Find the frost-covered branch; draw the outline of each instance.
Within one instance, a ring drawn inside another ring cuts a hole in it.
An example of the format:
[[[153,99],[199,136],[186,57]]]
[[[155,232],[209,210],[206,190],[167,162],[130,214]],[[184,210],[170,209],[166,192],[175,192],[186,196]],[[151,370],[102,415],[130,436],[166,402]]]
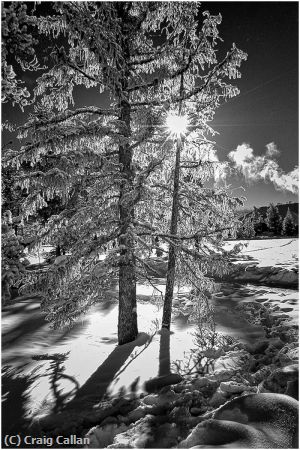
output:
[[[134,220],[134,225],[137,227],[145,228],[149,230],[149,232],[137,232],[136,234],[140,236],[145,236],[147,235],[155,237],[160,237],[167,240],[171,239],[175,241],[185,241],[205,238],[212,235],[226,231],[229,231],[233,229],[233,226],[219,228],[209,231],[204,232],[200,229],[195,232],[191,234],[182,235],[178,234],[177,235],[173,235],[169,233],[163,233],[159,232],[159,229],[147,223]]]
[[[34,127],[36,130],[40,127],[61,123],[79,115],[86,114],[93,114],[101,116],[118,116],[118,111],[110,109],[103,109],[93,106],[89,106],[91,107],[86,107],[80,108],[74,111],[66,111],[62,113],[56,115],[50,119],[46,120],[39,120],[19,127],[18,130],[23,131]]]
[[[193,97],[195,97],[202,93],[208,86],[212,80],[217,81],[213,78],[219,73],[219,76],[221,76],[220,70],[224,68],[224,66],[230,62],[230,58],[233,58],[238,52],[238,61],[237,65],[240,65],[240,60],[246,59],[246,54],[239,50],[234,46],[233,48],[219,64],[215,65],[211,71],[205,76],[205,82],[199,86],[191,90],[185,92],[181,95],[172,97],[170,100],[172,104],[175,104],[184,101],[189,100]],[[131,105],[132,107],[147,106],[160,106],[162,102],[159,100],[151,100],[153,101],[136,102],[132,102]],[[232,76],[237,76],[236,70],[232,69]],[[227,76],[226,69],[222,75],[223,76]]]

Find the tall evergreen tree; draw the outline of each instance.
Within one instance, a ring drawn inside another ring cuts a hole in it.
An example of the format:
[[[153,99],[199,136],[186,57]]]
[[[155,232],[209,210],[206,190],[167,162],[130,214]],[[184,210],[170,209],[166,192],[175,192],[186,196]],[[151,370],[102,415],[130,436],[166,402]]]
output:
[[[243,218],[241,222],[238,230],[237,237],[241,239],[250,239],[255,237],[255,231],[254,226],[253,215],[249,216],[247,216]]]
[[[239,76],[238,68],[246,55],[234,46],[222,61],[218,63],[214,49],[218,38],[217,28],[220,18],[205,12],[202,28],[198,29],[198,3],[160,2],[62,2],[54,4],[51,14],[35,17],[39,33],[60,38],[60,44],[52,47],[50,69],[39,78],[35,93],[36,101],[34,111],[20,131],[19,138],[32,141],[24,143],[19,153],[7,152],[5,160],[19,167],[22,161],[30,161],[35,168],[48,158],[54,162],[51,168],[20,174],[19,184],[29,192],[23,207],[24,218],[34,214],[56,196],[61,197],[64,207],[63,211],[50,219],[38,235],[36,243],[47,239],[63,242],[69,254],[60,265],[54,264],[45,275],[32,276],[32,287],[39,288],[44,297],[43,306],[55,326],[72,322],[93,303],[105,295],[105,290],[114,276],[119,278],[119,319],[118,332],[120,344],[133,340],[137,336],[136,277],[145,267],[144,258],[148,244],[155,236],[165,238],[167,242],[178,242],[165,231],[167,220],[159,224],[157,206],[151,210],[151,197],[163,199],[154,181],[166,180],[173,168],[171,143],[163,126],[167,110],[181,102],[192,103],[191,112],[194,116],[193,127],[200,135],[208,127],[206,123],[212,116],[214,106],[223,98],[229,98],[239,93],[236,88],[224,82],[224,78]],[[96,104],[73,109],[75,87],[93,89]],[[182,73],[185,73],[186,91],[180,96],[178,87]],[[99,257],[105,250],[107,254],[103,263],[99,262]],[[211,234],[217,231],[218,225],[211,225]],[[213,197],[207,189],[207,202]],[[190,240],[202,233],[198,230]],[[193,144],[200,151],[202,144]],[[204,72],[205,65],[213,67]],[[107,107],[99,107],[102,101]],[[218,208],[212,201],[212,208]],[[220,194],[220,204],[224,203]]]
[[[176,148],[173,181],[172,202],[170,225],[171,242],[169,243],[168,266],[162,325],[169,330],[171,321],[172,303],[176,269],[176,260],[181,256],[183,264],[179,265],[177,273],[185,272],[185,283],[192,286],[198,294],[208,290],[208,280],[198,275],[204,273],[201,264],[205,258],[206,266],[205,273],[208,267],[211,275],[215,269],[216,254],[220,254],[220,244],[225,232],[232,231],[236,224],[233,218],[233,209],[238,203],[237,199],[228,197],[228,192],[212,189],[210,201],[207,205],[206,210],[199,204],[195,207],[202,216],[204,212],[212,214],[215,227],[214,231],[206,225],[205,230],[195,229],[195,220],[197,216],[193,215],[191,221],[182,216],[182,211],[186,217],[183,205],[187,199],[189,207],[195,202],[195,188],[200,191],[203,186],[203,181],[208,175],[220,176],[221,165],[217,163],[213,148],[204,136],[209,132],[213,134],[213,130],[208,127],[208,123],[212,118],[218,106],[220,101],[237,94],[237,90],[228,96],[220,93],[220,80],[213,75],[217,73],[225,78],[229,73],[221,71],[223,64],[231,64],[229,54],[219,65],[215,56],[207,69],[204,63],[201,68],[206,74],[206,86],[201,95],[189,95],[189,83],[185,83],[185,77],[192,73],[197,82],[198,74],[193,72],[193,57],[189,53],[189,62],[185,70],[181,72],[179,84],[180,100],[177,115],[170,116],[171,122],[171,130],[176,136]],[[220,17],[214,17],[214,26],[212,35],[205,20],[201,31],[209,43],[204,51],[200,50],[204,60],[204,56],[208,48],[211,53],[215,55],[215,47],[218,36],[217,26],[220,22]],[[221,198],[227,210],[226,220],[220,225],[216,216],[216,211],[213,212],[213,205],[218,203]],[[195,253],[191,254],[180,242],[186,242],[191,232],[194,233],[194,239],[196,246]],[[198,103],[202,114],[197,116],[197,123],[193,118],[195,112],[193,101]],[[178,242],[178,226],[180,222],[185,224]],[[222,87],[230,91],[232,87],[223,80]],[[210,248],[209,254],[202,250],[209,242]],[[208,90],[210,98],[209,107],[206,102]],[[192,135],[192,139],[184,140],[188,134]],[[181,183],[182,174],[185,180],[190,182]],[[224,271],[226,266],[224,259],[220,258],[224,266]],[[195,260],[199,263],[193,268]],[[190,133],[187,126],[190,121]],[[184,153],[184,145],[188,150]],[[209,160],[211,155],[215,161]],[[196,225],[200,225],[202,217]],[[189,101],[184,101],[186,96]],[[192,257],[192,261],[186,261]],[[235,73],[234,78],[239,74]],[[195,273],[196,277],[190,274]],[[211,42],[208,37],[212,37]],[[219,239],[215,239],[218,234]],[[220,271],[220,266],[216,269]]]
[[[266,219],[266,223],[270,232],[274,233],[276,235],[281,234],[282,226],[282,219],[279,213],[278,208],[271,203],[268,209],[267,208]]]
[[[260,235],[265,231],[267,230],[267,227],[263,217],[261,213],[260,215],[258,208],[254,207],[253,212],[253,220],[254,230],[256,235]]]
[[[295,234],[296,228],[294,219],[292,215],[289,206],[285,217],[282,224],[282,235],[288,236],[292,236]]]

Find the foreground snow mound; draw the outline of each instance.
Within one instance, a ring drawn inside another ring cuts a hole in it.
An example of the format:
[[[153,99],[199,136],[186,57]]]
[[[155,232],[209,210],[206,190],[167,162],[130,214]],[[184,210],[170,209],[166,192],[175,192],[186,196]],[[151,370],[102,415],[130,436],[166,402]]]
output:
[[[228,402],[213,413],[213,418],[198,424],[186,439],[179,444],[178,448],[216,448],[220,447],[225,448],[298,448],[297,436],[298,414],[298,402],[294,399],[283,394],[251,394],[236,398]]]

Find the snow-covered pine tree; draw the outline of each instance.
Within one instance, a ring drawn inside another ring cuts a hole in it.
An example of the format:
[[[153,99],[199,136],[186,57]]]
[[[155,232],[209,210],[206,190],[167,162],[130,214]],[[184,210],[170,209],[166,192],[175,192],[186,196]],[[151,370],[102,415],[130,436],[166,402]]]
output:
[[[252,212],[253,218],[254,230],[256,235],[260,235],[267,230],[267,226],[262,215],[262,214],[259,213],[259,209],[255,207],[253,209],[253,214]]]
[[[64,211],[49,220],[45,229],[41,229],[36,242],[42,242],[46,237],[53,242],[63,240],[68,253],[65,259],[52,266],[45,275],[33,277],[32,284],[44,295],[43,308],[48,311],[48,318],[56,326],[72,322],[93,303],[105,295],[105,289],[116,275],[119,279],[119,344],[133,340],[137,333],[136,296],[136,266],[140,267],[145,248],[140,237],[146,229],[149,233],[148,223],[142,224],[140,218],[151,216],[152,210],[147,205],[155,169],[165,162],[166,168],[173,168],[169,156],[172,149],[162,132],[162,123],[167,109],[181,101],[193,100],[195,115],[209,114],[209,105],[222,97],[229,97],[238,93],[236,88],[223,82],[224,77],[239,77],[238,67],[246,55],[234,46],[223,61],[217,63],[212,44],[216,44],[219,16],[211,16],[206,12],[201,30],[198,26],[199,5],[195,2],[62,2],[54,4],[55,13],[37,17],[39,32],[61,40],[52,49],[53,66],[39,79],[35,92],[36,102],[34,112],[19,133],[19,138],[31,141],[23,145],[18,155],[8,155],[10,162],[18,165],[23,161],[30,161],[33,167],[41,160],[51,159],[53,166],[49,171],[40,170],[21,175],[19,183],[29,191],[24,206],[24,215],[28,217],[47,204],[47,200],[59,195],[64,203]],[[95,89],[94,105],[68,109],[75,104],[74,93],[78,89]],[[181,98],[178,94],[178,79],[184,71],[187,89]],[[99,257],[106,250],[106,259],[99,263]],[[168,171],[161,171],[162,178],[168,176]],[[208,71],[203,70],[208,64],[214,67]],[[105,107],[98,106],[103,102]]]
[[[277,234],[281,235],[282,225],[282,218],[279,213],[278,207],[273,205],[275,204],[270,203],[266,213],[266,223],[270,232],[273,232],[276,236]]]
[[[287,212],[282,223],[282,235],[288,236],[292,236],[295,235],[296,227],[295,221],[293,217],[289,207],[288,206]]]
[[[226,81],[227,78],[238,78],[240,74],[237,69],[246,55],[234,47],[222,61],[218,62],[216,56],[216,48],[219,36],[217,27],[221,20],[220,16],[212,16],[204,12],[208,19],[203,21],[200,33],[198,23],[196,27],[206,45],[195,50],[194,33],[186,33],[181,65],[182,69],[178,71],[178,75],[174,80],[174,90],[178,89],[179,97],[170,104],[172,115],[167,116],[173,130],[168,130],[174,143],[175,162],[173,156],[164,163],[164,169],[153,175],[151,194],[148,199],[145,215],[151,210],[151,223],[142,223],[145,229],[139,233],[145,237],[149,228],[152,240],[161,239],[169,246],[167,280],[163,316],[163,327],[170,328],[176,260],[178,281],[191,286],[198,297],[213,289],[213,283],[205,275],[221,275],[227,271],[228,254],[221,249],[224,238],[230,233],[234,234],[239,224],[234,215],[235,208],[243,203],[242,199],[237,198],[230,194],[230,190],[215,183],[226,173],[226,164],[219,163],[214,147],[214,143],[207,138],[209,134],[214,135],[214,130],[208,125],[220,103],[238,94],[238,90]],[[180,130],[184,122],[189,126],[180,134]],[[238,59],[231,57],[237,51]],[[202,62],[200,71],[199,60]]]
[[[253,215],[252,214],[244,217],[240,225],[240,229],[238,237],[242,239],[250,239],[255,237],[255,232]]]
[[[189,118],[191,125],[183,140],[183,144],[179,146],[176,137],[174,145],[178,151],[175,165],[179,168],[176,184],[178,199],[178,206],[176,210],[172,207],[174,196],[174,156],[164,161],[163,170],[153,173],[149,178],[149,186],[147,195],[137,209],[137,215],[139,228],[136,234],[150,247],[152,242],[157,238],[164,244],[163,248],[175,248],[176,270],[169,274],[171,287],[169,297],[165,299],[164,326],[169,329],[170,324],[172,305],[172,299],[175,276],[179,285],[189,286],[195,293],[195,305],[214,289],[211,276],[216,276],[220,279],[227,271],[231,256],[222,249],[222,245],[229,234],[235,235],[239,225],[239,221],[235,214],[235,210],[243,204],[243,199],[233,195],[229,188],[219,181],[221,177],[226,174],[226,164],[218,162],[214,143],[204,136],[204,130],[208,131],[208,116],[202,115],[203,123],[199,121],[198,115],[190,113]],[[170,228],[172,211],[176,215],[177,231]],[[147,270],[147,264],[145,260],[139,262]],[[144,203],[144,211],[140,210]],[[194,128],[193,121],[197,124]]]

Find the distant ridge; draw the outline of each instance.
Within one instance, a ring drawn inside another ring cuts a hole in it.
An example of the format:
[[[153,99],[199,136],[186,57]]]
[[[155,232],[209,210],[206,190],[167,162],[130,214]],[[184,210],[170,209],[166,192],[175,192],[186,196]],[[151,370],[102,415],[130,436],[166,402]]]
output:
[[[289,208],[294,219],[298,222],[299,208],[299,204],[300,203],[297,202],[293,203],[286,203],[284,204],[280,203],[274,204],[278,209],[279,213],[282,217],[283,220],[285,218],[288,208]],[[259,214],[264,218],[266,217],[267,209],[268,209],[270,205],[266,206],[264,206],[256,208]],[[253,210],[253,208],[249,213],[249,209],[247,209],[247,210],[243,212],[241,210],[241,215],[243,214],[244,218],[252,214]]]

